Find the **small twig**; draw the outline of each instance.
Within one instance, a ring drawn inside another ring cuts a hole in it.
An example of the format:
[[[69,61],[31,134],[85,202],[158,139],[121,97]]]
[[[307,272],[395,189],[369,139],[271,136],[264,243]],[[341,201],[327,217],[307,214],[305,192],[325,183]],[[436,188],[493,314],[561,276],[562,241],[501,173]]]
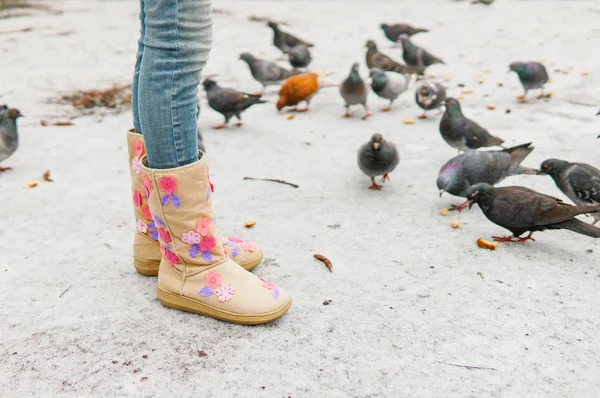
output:
[[[252,15],[248,17],[248,20],[254,22],[268,22],[272,21],[278,23],[276,24],[284,26],[288,26],[290,25],[286,22],[282,21],[276,21],[266,17],[262,17],[254,15]]]
[[[10,30],[0,31],[0,34],[7,34],[14,33],[29,32],[34,30],[34,28],[32,27],[27,27],[25,28],[16,29]]]
[[[471,370],[475,370],[473,369],[480,370],[488,370],[497,371],[497,369],[493,368],[485,367],[473,366],[467,365],[455,364],[443,362],[438,362],[440,363],[452,366],[464,368]]]
[[[59,298],[63,298],[62,297],[71,287],[71,285],[70,285],[60,294]]]
[[[567,100],[567,102],[575,105],[579,105],[589,107],[598,107],[596,106],[598,105],[587,102],[580,101],[574,100]]]
[[[279,179],[261,178],[245,177],[242,179],[247,180],[267,181],[279,183],[291,186],[295,188],[299,188],[299,185],[292,183]]]
[[[332,265],[331,261],[326,257],[320,254],[314,254],[314,257],[319,260],[322,261],[330,272],[333,272]]]

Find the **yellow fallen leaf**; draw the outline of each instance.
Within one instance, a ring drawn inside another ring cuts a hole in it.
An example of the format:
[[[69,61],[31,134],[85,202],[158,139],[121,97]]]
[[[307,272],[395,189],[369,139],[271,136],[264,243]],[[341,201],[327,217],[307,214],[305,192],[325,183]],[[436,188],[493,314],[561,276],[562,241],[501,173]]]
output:
[[[452,221],[450,224],[452,228],[457,229],[461,226],[460,225],[458,221]]]
[[[286,118],[288,120],[292,120],[296,117],[293,115],[287,115]]]
[[[516,98],[519,99],[524,99],[525,98],[523,94],[519,94],[521,95],[517,95]]]
[[[589,72],[582,72],[582,76],[588,76],[589,74]]]
[[[440,210],[440,214],[443,216],[449,215],[448,214],[448,210],[447,208],[443,208]]]
[[[446,83],[447,82],[451,81],[451,77],[446,77],[443,79]]]
[[[35,181],[31,181],[24,185],[25,188],[33,188],[37,186],[39,184]]]
[[[405,124],[411,125],[415,123],[415,121],[411,119],[404,119],[403,118],[402,123]]]
[[[245,222],[245,226],[246,228],[250,228],[254,226],[257,223],[254,221],[250,220]]]
[[[50,172],[49,170],[45,172],[44,171],[43,178],[44,180],[49,182],[53,182],[53,180],[50,176]]]
[[[471,89],[464,89],[460,92],[463,94],[469,94],[475,92]]]
[[[487,109],[492,110],[493,110],[497,107],[494,105],[490,105],[492,104],[488,105],[487,104]]]

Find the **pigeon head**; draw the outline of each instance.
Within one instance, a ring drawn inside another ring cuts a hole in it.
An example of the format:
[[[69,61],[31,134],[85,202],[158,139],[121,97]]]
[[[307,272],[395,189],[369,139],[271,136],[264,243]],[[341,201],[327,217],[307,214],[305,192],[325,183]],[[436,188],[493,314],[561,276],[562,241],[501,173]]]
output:
[[[381,145],[384,141],[384,140],[381,134],[380,133],[376,133],[374,134],[373,134],[370,140],[370,146],[376,151],[378,151]]]
[[[269,21],[267,24],[267,26],[269,26],[271,28],[275,31],[279,30],[278,25],[277,23],[273,21]]]
[[[540,167],[538,174],[545,174],[549,175],[553,177],[557,176],[563,168],[564,166],[568,165],[568,162],[562,160],[556,159],[548,159],[543,161]]]
[[[370,69],[370,74],[369,76],[374,79],[378,78],[385,77],[385,73],[382,69],[373,67],[375,68],[373,68]]]
[[[214,80],[207,78],[209,79],[205,79],[202,84],[206,92],[217,86],[217,84]]]
[[[385,23],[382,23],[380,26],[381,29],[385,30],[389,28],[389,25]]]
[[[458,100],[452,97],[450,97],[445,100],[443,104],[445,105],[446,109],[446,111],[450,113],[452,115],[456,114],[460,114],[462,113],[461,108],[461,106]]]
[[[368,40],[366,43],[365,47],[369,50],[377,51],[377,46],[373,40]]]
[[[458,162],[452,162],[446,166],[441,170],[437,180],[437,186],[439,190],[440,198],[444,192],[454,193],[456,192],[460,192],[461,189],[460,184],[460,177],[462,173],[462,165]]]
[[[13,120],[15,120],[19,118],[24,116],[18,109],[14,108],[10,108],[8,111],[8,117]]]
[[[403,44],[404,45],[410,42],[409,37],[409,36],[405,34],[401,34],[398,38],[397,42],[399,42]]]
[[[522,62],[514,62],[509,65],[509,71],[513,71],[520,75],[520,74],[525,72],[527,68],[526,64]]]
[[[471,208],[474,203],[477,203],[483,210],[490,207],[494,198],[495,194],[494,188],[490,185],[486,183],[479,183],[469,187],[466,191],[466,198],[469,203],[469,208]]]
[[[359,69],[359,63],[355,62],[354,64],[353,62],[351,69],[351,73],[358,73]]]
[[[243,52],[242,54],[241,52],[239,59],[244,61],[249,64],[255,60],[256,58],[251,54],[247,52]]]

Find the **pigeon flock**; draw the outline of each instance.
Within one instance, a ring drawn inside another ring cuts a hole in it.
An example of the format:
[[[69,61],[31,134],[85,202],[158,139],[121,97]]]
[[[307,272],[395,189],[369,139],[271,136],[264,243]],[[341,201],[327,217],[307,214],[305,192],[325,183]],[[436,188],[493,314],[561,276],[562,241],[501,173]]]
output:
[[[286,68],[271,60],[260,59],[248,52],[241,53],[239,59],[246,63],[253,78],[261,84],[264,92],[267,86],[279,86],[278,99],[275,104],[278,111],[290,106],[292,111],[307,112],[312,98],[322,87],[337,86],[346,112],[342,115],[350,119],[353,115],[351,107],[360,106],[362,119],[369,119],[372,115],[367,103],[369,87],[379,97],[390,102],[381,112],[391,111],[394,101],[415,85],[414,100],[423,111],[419,118],[427,118],[427,111],[437,110],[443,113],[439,125],[439,132],[443,140],[458,151],[458,155],[447,161],[440,169],[436,184],[441,197],[444,192],[464,199],[464,203],[453,206],[450,210],[460,211],[477,203],[484,214],[490,221],[510,231],[512,236],[493,238],[498,241],[524,242],[532,239],[533,232],[551,229],[565,229],[595,238],[600,237],[600,228],[595,226],[600,220],[600,170],[590,165],[549,158],[538,168],[525,167],[521,164],[534,149],[531,142],[509,148],[503,147],[504,141],[464,115],[458,98],[447,97],[443,84],[425,76],[425,71],[432,65],[445,63],[442,59],[413,43],[411,37],[418,34],[426,34],[430,30],[401,23],[380,25],[385,37],[402,49],[402,63],[381,52],[374,40],[367,39],[365,59],[369,72],[370,83],[361,77],[358,63],[351,64],[347,77],[339,84],[327,84],[322,79],[327,75],[306,70],[312,61],[311,50],[315,45],[281,29],[278,23],[271,21],[266,25],[273,31],[273,45],[279,49],[291,67]],[[380,190],[384,187],[375,181],[378,176],[383,184],[399,163],[400,155],[396,146],[376,132],[370,140],[359,148],[357,159],[359,169],[371,180],[370,190]],[[213,127],[217,129],[225,128],[232,117],[238,118],[237,127],[242,125],[241,114],[257,103],[268,107],[268,102],[262,99],[263,93],[248,93],[220,86],[213,78],[206,78],[203,83],[209,106],[224,116],[224,122]],[[543,91],[549,77],[545,66],[538,62],[507,62],[509,71],[516,73],[524,90],[519,102],[526,102],[529,90],[541,90],[540,98],[550,98]],[[555,181],[556,185],[575,205],[570,205],[556,198],[520,186],[494,187],[501,181],[513,175],[548,175]],[[0,165],[14,153],[18,146],[17,119],[23,116],[19,110],[3,104],[0,108]],[[588,224],[574,217],[585,214],[592,216],[593,222]],[[493,0],[477,0],[472,3],[491,4]],[[0,167],[2,173],[11,167]]]

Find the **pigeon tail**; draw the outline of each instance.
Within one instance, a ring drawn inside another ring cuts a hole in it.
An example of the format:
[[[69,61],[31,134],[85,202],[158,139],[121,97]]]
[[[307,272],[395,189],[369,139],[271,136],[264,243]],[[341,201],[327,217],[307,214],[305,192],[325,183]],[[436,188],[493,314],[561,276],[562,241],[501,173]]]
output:
[[[533,151],[534,147],[531,147],[532,143],[528,143],[505,149],[504,152],[508,153],[511,157],[510,164],[509,175],[514,175],[523,174],[534,175],[538,173],[537,170],[521,166],[521,164],[526,157]]]
[[[595,238],[600,238],[600,229],[577,219],[572,219],[565,221],[558,224],[557,225],[564,229],[566,229],[584,235]]]

